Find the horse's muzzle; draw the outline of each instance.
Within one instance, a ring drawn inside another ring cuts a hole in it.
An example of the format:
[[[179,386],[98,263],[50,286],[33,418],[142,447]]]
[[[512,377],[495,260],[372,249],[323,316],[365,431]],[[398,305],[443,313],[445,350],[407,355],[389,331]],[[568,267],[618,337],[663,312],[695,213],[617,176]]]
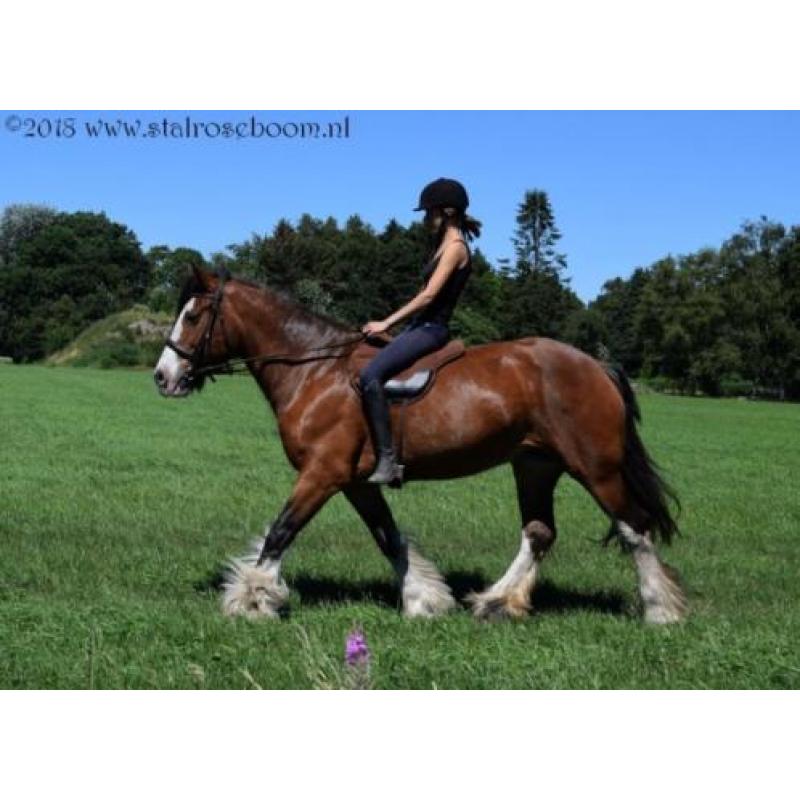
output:
[[[172,385],[165,371],[157,368],[154,372],[154,381],[159,392],[164,397],[168,397],[177,398],[184,397],[191,393],[194,387],[193,382],[189,374],[185,373]]]

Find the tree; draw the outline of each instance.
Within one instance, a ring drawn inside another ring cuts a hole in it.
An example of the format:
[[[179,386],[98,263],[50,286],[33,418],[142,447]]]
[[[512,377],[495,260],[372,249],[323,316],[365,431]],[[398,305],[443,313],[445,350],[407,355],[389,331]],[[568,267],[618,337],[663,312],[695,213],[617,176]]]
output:
[[[516,272],[521,278],[533,271],[547,271],[559,274],[566,268],[565,256],[556,252],[556,244],[561,238],[561,234],[555,222],[555,217],[547,193],[540,190],[532,190],[526,192],[516,217],[517,229],[512,239],[516,254]]]
[[[603,286],[600,295],[588,307],[600,315],[604,332],[603,344],[607,349],[610,360],[620,363],[629,374],[639,375],[643,361],[643,349],[641,339],[637,334],[637,327],[635,321],[642,293],[650,278],[650,270],[640,267],[634,270],[629,279],[615,278],[606,282]]]
[[[508,310],[505,320],[504,338],[518,338],[528,336],[543,336],[558,339],[564,339],[564,326],[569,314],[584,307],[579,298],[552,273],[543,271],[534,271],[522,278],[517,278],[505,284],[505,306]]]
[[[800,398],[800,226],[793,226],[784,239],[776,255],[776,269],[785,308],[786,321],[792,332],[793,342],[786,360],[784,377],[787,395],[794,398]]]
[[[800,346],[800,333],[793,318],[792,270],[786,257],[792,250],[784,226],[762,217],[757,221],[746,221],[740,231],[724,243],[720,251],[720,268],[724,301],[731,330],[730,339],[742,354],[742,371],[762,389],[784,397],[793,384]],[[800,266],[795,261],[794,272]]]
[[[430,234],[420,223],[414,223],[407,228],[391,218],[379,234],[358,215],[351,215],[341,229],[331,216],[323,220],[304,214],[296,225],[282,218],[269,235],[254,234],[248,242],[228,247],[231,256],[214,255],[227,260],[227,265],[232,271],[253,276],[293,296],[304,305],[358,327],[368,319],[384,317],[403,305],[421,288],[423,270],[431,245]],[[453,333],[473,342],[500,338],[500,320],[504,306],[502,280],[479,251],[473,253],[473,271],[453,322]]]
[[[538,190],[526,192],[523,201],[518,207],[517,226],[512,240],[516,254],[515,266],[505,274],[504,288],[506,313],[502,323],[504,338],[512,338],[534,335],[562,338],[563,326],[569,314],[584,306],[568,286],[569,279],[561,276],[566,267],[565,256],[556,252],[555,246],[561,235],[555,223],[555,217],[546,192]]]
[[[121,310],[144,298],[149,286],[149,266],[133,233],[124,226],[111,221],[103,214],[80,212],[75,214],[58,213],[31,236],[14,246],[0,284],[0,353],[11,355],[15,361],[27,361],[40,358],[63,346],[88,324],[113,312]]]
[[[145,257],[148,263],[151,276],[151,283],[148,295],[148,306],[155,311],[174,312],[180,290],[192,266],[205,266],[205,260],[200,252],[191,248],[183,247],[172,249],[164,245],[158,245],[150,248],[147,252]]]
[[[702,390],[714,394],[718,393],[720,383],[726,376],[725,372],[735,360],[734,351],[719,349],[719,342],[728,338],[728,326],[724,304],[719,288],[717,253],[706,248],[694,255],[664,259],[653,266],[650,278],[642,293],[636,312],[637,333],[642,343],[643,368],[646,374],[669,378],[682,391]],[[714,360],[721,353],[725,359]]]
[[[795,228],[787,232],[784,226],[763,218],[747,222],[717,250],[708,247],[691,254],[661,259],[649,268],[637,270],[627,282],[619,278],[604,284],[602,295],[590,306],[604,316],[611,353],[631,372],[667,379],[678,390],[714,394],[749,391],[748,387],[779,397],[800,395],[800,341],[798,275],[800,264],[800,236]]]
[[[611,354],[606,344],[608,333],[603,316],[596,309],[580,307],[574,310],[567,317],[564,324],[562,335],[565,341],[582,350],[593,357],[611,360]]]
[[[36,235],[42,228],[53,221],[57,214],[56,210],[48,206],[28,204],[14,204],[6,207],[0,217],[0,268],[11,263],[15,254],[24,242]]]
[[[501,340],[505,316],[504,297],[504,279],[499,272],[492,267],[479,248],[475,248],[472,257],[472,274],[467,282],[454,314],[452,327],[454,334],[460,336],[471,343]]]

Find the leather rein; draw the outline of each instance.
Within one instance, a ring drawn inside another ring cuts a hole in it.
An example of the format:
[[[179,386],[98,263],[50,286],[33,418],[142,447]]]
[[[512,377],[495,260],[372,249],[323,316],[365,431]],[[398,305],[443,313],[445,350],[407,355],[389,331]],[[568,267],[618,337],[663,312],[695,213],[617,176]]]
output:
[[[301,356],[284,353],[275,353],[243,358],[227,358],[220,362],[209,364],[204,363],[210,348],[215,326],[219,320],[227,350],[228,346],[222,311],[222,303],[226,278],[224,274],[219,276],[219,284],[212,297],[209,321],[198,346],[190,351],[183,348],[169,337],[165,338],[165,346],[171,349],[180,357],[189,362],[189,367],[185,379],[189,384],[196,383],[199,378],[209,377],[213,383],[215,375],[234,374],[246,371],[249,364],[285,363],[290,364],[300,364],[327,358],[339,358],[349,353],[322,353],[316,356],[308,354],[347,346],[363,341],[368,338],[362,331],[352,338],[308,349]],[[206,296],[197,293],[194,297]]]

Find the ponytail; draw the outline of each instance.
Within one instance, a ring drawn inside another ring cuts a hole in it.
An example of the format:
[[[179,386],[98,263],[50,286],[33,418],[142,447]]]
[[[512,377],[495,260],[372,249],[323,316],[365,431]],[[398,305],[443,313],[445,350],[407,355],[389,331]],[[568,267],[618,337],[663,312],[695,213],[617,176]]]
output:
[[[469,215],[464,211],[451,208],[444,210],[445,218],[451,221],[464,235],[468,242],[480,236],[482,223],[478,220]],[[429,253],[428,258],[432,257],[443,241],[447,227],[444,223],[439,228],[432,247]]]
[[[482,223],[478,220],[465,213],[462,213],[460,221],[460,227],[463,233],[471,240],[480,236]]]

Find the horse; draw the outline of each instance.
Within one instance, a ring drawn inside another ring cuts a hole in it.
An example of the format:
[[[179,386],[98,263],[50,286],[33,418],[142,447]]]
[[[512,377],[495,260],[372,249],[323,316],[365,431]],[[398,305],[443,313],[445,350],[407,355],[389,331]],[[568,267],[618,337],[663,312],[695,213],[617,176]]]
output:
[[[655,546],[659,537],[666,542],[679,530],[669,505],[680,503],[648,454],[636,428],[641,417],[636,397],[622,368],[604,364],[571,346],[542,336],[472,345],[437,374],[435,384],[424,396],[402,408],[404,481],[455,479],[511,462],[522,526],[519,551],[503,576],[483,591],[470,593],[464,600],[478,619],[515,618],[528,615],[540,565],[557,538],[552,496],[564,472],[584,487],[611,521],[605,544],[615,538],[634,559],[644,621],[669,624],[684,618],[688,605],[676,572],[662,561]],[[273,409],[285,455],[297,473],[291,493],[252,554],[232,560],[223,584],[222,607],[224,614],[273,618],[283,616],[290,591],[281,573],[282,561],[294,538],[334,494],[344,494],[397,574],[404,615],[434,618],[458,606],[441,573],[399,531],[380,486],[366,481],[376,462],[360,398],[353,386],[353,355],[364,343],[364,335],[327,316],[308,310],[285,294],[250,280],[194,267],[183,288],[175,321],[153,375],[163,397],[184,397],[203,388],[206,378],[240,369],[250,372]],[[401,408],[391,405],[393,431],[399,426]]]

